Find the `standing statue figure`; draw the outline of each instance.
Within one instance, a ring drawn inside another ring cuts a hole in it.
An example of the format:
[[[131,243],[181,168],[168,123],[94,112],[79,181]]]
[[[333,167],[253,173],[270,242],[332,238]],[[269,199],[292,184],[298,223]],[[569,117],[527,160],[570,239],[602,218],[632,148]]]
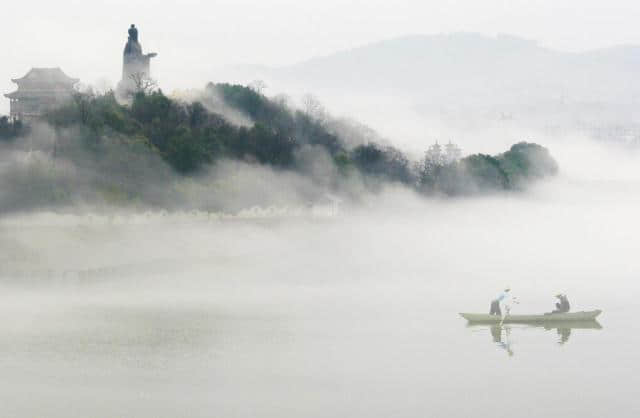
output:
[[[129,39],[129,40],[133,41],[138,42],[138,31],[134,24],[131,24],[131,25],[128,31]]]
[[[145,80],[150,80],[150,60],[158,54],[154,53],[143,53],[142,46],[139,41],[139,33],[134,23],[128,30],[128,38],[123,53],[123,57],[122,78],[117,87],[116,92],[119,98],[123,100],[128,100],[136,92],[140,90],[141,86]]]

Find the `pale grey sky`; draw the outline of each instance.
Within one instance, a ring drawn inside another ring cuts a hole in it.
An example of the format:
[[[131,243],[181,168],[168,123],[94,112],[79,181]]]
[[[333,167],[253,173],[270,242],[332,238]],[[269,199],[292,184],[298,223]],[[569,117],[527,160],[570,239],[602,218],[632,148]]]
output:
[[[35,0],[30,2],[8,2],[2,5],[3,18],[2,31],[3,47],[0,51],[0,91],[4,93],[14,89],[9,78],[22,76],[32,66],[60,66],[69,75],[91,84],[103,78],[115,84],[119,78],[121,54],[129,23],[139,25],[141,41],[145,50],[160,53],[152,67],[155,76],[168,91],[178,87],[197,87],[211,77],[212,69],[232,64],[253,63],[272,65],[286,64],[383,39],[412,34],[433,34],[445,32],[477,32],[489,35],[506,33],[537,40],[543,45],[557,49],[575,51],[619,44],[640,43],[640,2],[628,0],[434,0],[354,0],[350,1],[328,0],[297,1],[291,0],[184,0],[177,2],[150,0],[91,0],[53,1]],[[0,113],[7,113],[8,101],[2,97],[0,101]]]

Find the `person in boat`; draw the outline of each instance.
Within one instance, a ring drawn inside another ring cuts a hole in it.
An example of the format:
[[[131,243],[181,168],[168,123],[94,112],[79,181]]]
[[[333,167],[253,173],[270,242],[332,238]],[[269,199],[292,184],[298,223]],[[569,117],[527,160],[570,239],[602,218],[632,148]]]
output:
[[[498,296],[498,297],[491,302],[490,311],[490,315],[495,315],[502,316],[502,308],[506,308],[507,314],[510,309],[511,303],[515,301],[510,292],[510,288],[505,288]]]
[[[570,311],[570,304],[566,295],[562,294],[560,294],[556,295],[556,297],[559,301],[554,305],[556,305],[556,309],[551,312],[553,313],[566,313]]]

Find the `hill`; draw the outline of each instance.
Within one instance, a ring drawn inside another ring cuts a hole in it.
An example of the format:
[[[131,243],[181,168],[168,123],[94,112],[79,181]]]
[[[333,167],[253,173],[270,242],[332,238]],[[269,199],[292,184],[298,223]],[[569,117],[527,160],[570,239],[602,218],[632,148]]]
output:
[[[640,46],[619,46],[580,53],[559,52],[539,46],[536,42],[506,35],[491,37],[469,33],[457,33],[446,35],[417,35],[388,40],[308,60],[292,66],[278,68],[258,67],[244,67],[242,76],[261,75],[302,85],[323,88],[359,90],[365,92],[374,89],[384,93],[410,93],[415,97],[438,103],[456,101],[463,97],[472,102],[477,100],[490,103],[516,101],[522,98],[559,99],[581,101],[586,100],[619,101],[631,98],[640,88],[634,79],[640,70]]]
[[[497,156],[475,155],[462,158],[451,144],[447,154],[436,144],[422,161],[414,161],[394,147],[378,143],[366,127],[330,117],[327,113],[297,110],[246,87],[226,84],[209,84],[193,102],[169,98],[160,91],[137,92],[129,106],[118,103],[112,91],[103,95],[77,94],[71,103],[48,114],[45,127],[36,124],[32,128],[2,120],[1,129],[5,161],[0,160],[0,176],[3,180],[1,211],[83,202],[110,202],[115,204],[236,210],[247,204],[271,204],[293,187],[298,201],[318,201],[328,193],[354,198],[364,192],[375,192],[389,184],[398,184],[421,193],[453,195],[483,193],[524,188],[531,181],[555,174],[557,166],[547,150],[539,145],[522,143]],[[230,161],[241,162],[245,172],[221,170]],[[13,154],[18,150],[27,151],[27,157],[15,159]],[[261,176],[271,176],[274,181],[264,186]],[[256,178],[245,177],[238,183],[237,178],[253,171]],[[243,197],[232,203],[225,198],[231,195]]]
[[[388,40],[316,58],[291,66],[278,68],[252,67],[237,68],[224,74],[237,80],[263,79],[276,90],[313,92],[335,108],[342,105],[349,111],[364,109],[360,114],[371,118],[364,120],[380,130],[385,127],[374,125],[378,114],[374,109],[401,107],[401,112],[416,111],[420,116],[437,120],[456,128],[467,124],[473,129],[483,128],[492,120],[516,120],[520,125],[543,130],[552,128],[573,129],[588,126],[593,130],[609,125],[623,125],[636,131],[640,121],[635,108],[639,105],[640,87],[637,76],[640,72],[640,46],[619,46],[580,53],[561,52],[542,47],[535,42],[505,35],[491,37],[469,33],[457,33],[446,35],[418,35]]]

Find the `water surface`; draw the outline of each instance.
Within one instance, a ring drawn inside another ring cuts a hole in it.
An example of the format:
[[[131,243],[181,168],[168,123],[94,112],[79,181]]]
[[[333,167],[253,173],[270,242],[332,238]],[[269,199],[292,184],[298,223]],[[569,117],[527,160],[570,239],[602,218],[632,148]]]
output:
[[[390,417],[569,417],[636,416],[640,413],[637,340],[634,319],[640,312],[633,300],[638,288],[640,238],[635,223],[640,201],[637,190],[619,184],[604,195],[594,184],[567,184],[560,179],[529,194],[445,202],[423,202],[398,191],[356,209],[345,208],[337,217],[221,219],[196,214],[123,216],[39,214],[5,218],[0,225],[3,268],[0,295],[0,369],[4,378],[0,384],[1,415],[13,417]],[[526,314],[551,310],[556,292],[567,292],[575,310],[601,308],[600,327],[549,328],[522,325],[469,327],[456,313],[466,311],[488,312],[490,300],[505,286],[510,286],[523,302],[515,310]]]

